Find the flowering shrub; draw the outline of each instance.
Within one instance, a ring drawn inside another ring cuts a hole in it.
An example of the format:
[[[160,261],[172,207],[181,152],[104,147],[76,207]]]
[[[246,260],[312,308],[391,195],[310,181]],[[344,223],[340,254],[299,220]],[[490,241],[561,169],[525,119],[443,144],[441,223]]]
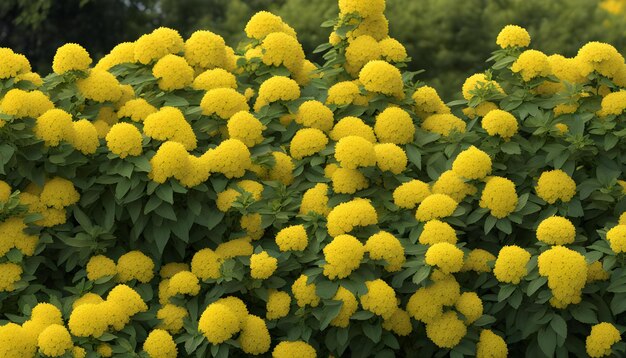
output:
[[[626,63],[610,44],[588,43],[574,59],[527,49],[532,40],[524,28],[507,25],[497,37],[490,70],[469,77],[461,90],[465,99],[445,104],[435,90],[415,80],[416,73],[400,71],[409,60],[401,44],[386,36],[385,0],[339,0],[340,16],[323,24],[333,28],[328,43],[317,47],[327,61],[321,66],[306,60],[294,30],[279,17],[263,11],[253,16],[245,28],[247,39],[235,50],[210,31],[198,31],[185,41],[172,29],[160,28],[132,43],[122,43],[94,65],[88,52],[76,43],[62,46],[53,60],[53,73],[42,79],[32,71],[26,58],[7,49],[0,50],[0,172],[5,180],[0,183],[0,357],[66,356],[221,357],[271,354],[275,357],[356,356],[452,356],[503,357],[524,352],[529,357],[625,355],[626,345],[620,340],[626,325],[626,182],[621,180],[624,168]]]

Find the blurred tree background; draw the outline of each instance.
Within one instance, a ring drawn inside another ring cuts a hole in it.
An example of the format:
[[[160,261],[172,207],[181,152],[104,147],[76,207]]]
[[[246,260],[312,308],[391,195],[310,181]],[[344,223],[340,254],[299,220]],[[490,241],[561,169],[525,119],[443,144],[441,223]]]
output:
[[[515,24],[528,28],[533,40],[533,47],[548,54],[559,53],[572,57],[584,43],[595,40],[611,43],[624,53],[626,49],[626,18],[623,14],[625,0],[414,0],[387,0],[387,14],[390,24],[390,34],[404,44],[412,60],[411,69],[427,69],[421,78],[438,89],[446,100],[452,99],[466,77],[485,68],[484,61],[496,47],[495,39],[500,29],[507,24]],[[320,23],[337,15],[337,0],[50,0],[1,0],[0,5],[0,47],[10,47],[28,57],[36,71],[46,75],[57,47],[69,42],[76,42],[87,48],[95,59],[100,58],[119,42],[131,41],[159,26],[176,28],[185,38],[198,29],[208,29],[223,36],[229,45],[234,47],[243,36],[243,29],[250,16],[260,10],[268,10],[281,16],[297,30],[299,39],[309,54],[319,44],[327,41],[329,30],[319,27]]]

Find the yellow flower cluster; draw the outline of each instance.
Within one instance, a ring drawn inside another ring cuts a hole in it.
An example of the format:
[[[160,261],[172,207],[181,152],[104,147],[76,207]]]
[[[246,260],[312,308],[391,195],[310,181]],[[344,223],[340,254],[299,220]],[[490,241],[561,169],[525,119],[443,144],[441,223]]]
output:
[[[568,174],[558,168],[558,170],[546,171],[541,174],[537,182],[535,189],[538,196],[549,204],[554,204],[557,200],[561,200],[563,202],[568,202],[572,199],[576,192],[576,183]]]
[[[514,211],[518,203],[518,197],[516,192],[515,185],[511,180],[505,178],[493,176],[486,178],[486,184],[483,190],[479,204],[483,208],[488,208],[493,216],[500,219],[506,217]]]
[[[329,235],[333,237],[351,232],[355,227],[373,225],[378,222],[378,215],[375,209],[369,201],[365,199],[354,199],[354,200],[344,203],[338,205],[333,208],[328,215],[327,220],[327,227]]]
[[[365,250],[369,255],[370,258],[376,260],[385,260],[385,270],[389,272],[397,272],[401,269],[406,260],[405,254],[405,250],[400,241],[393,235],[387,232],[382,231],[369,237],[366,242],[365,246]]]
[[[501,31],[498,35],[496,41],[497,45],[504,49],[510,47],[529,47],[531,40],[531,38],[527,30],[519,26],[515,25],[506,25]]]
[[[606,238],[609,242],[611,249],[617,254],[626,252],[626,225],[621,223],[609,230],[606,235]]]
[[[527,274],[527,270],[526,266],[531,257],[530,253],[526,250],[516,245],[502,247],[498,254],[493,271],[495,276],[498,281],[506,283],[519,284],[522,278],[524,278]]]
[[[481,123],[484,130],[491,136],[495,136],[497,135],[501,137],[505,140],[509,140],[512,136],[516,134],[518,130],[518,123],[516,118],[508,112],[497,109],[495,109],[488,112],[483,118]]]
[[[354,236],[344,234],[337,236],[327,245],[323,248],[324,258],[327,264],[324,264],[324,275],[332,280],[337,278],[342,279],[348,276],[359,267],[365,252],[365,246]]]
[[[617,328],[613,324],[606,322],[602,322],[593,326],[589,335],[586,339],[586,352],[590,357],[597,358],[611,355],[611,348],[613,345],[621,340],[621,335]]]
[[[537,227],[536,235],[538,240],[550,245],[566,245],[574,242],[576,234],[576,230],[573,224],[566,218],[558,216],[553,216],[543,220]]]
[[[555,246],[539,255],[538,260],[539,274],[548,278],[548,285],[552,292],[553,297],[550,300],[551,305],[557,308],[565,308],[570,304],[578,304],[581,300],[581,292],[585,285],[587,276],[587,266],[584,256],[577,252],[562,246]]]

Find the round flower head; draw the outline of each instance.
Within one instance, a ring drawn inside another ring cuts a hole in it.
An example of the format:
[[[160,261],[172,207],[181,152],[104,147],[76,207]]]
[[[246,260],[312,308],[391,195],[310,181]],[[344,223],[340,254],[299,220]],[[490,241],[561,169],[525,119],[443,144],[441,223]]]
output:
[[[432,193],[437,194],[445,194],[449,196],[459,203],[464,200],[466,196],[475,194],[477,190],[473,185],[467,183],[452,170],[444,171],[432,186]]]
[[[184,46],[185,58],[189,65],[202,70],[209,70],[226,66],[227,58],[227,53],[225,41],[221,36],[206,30],[202,30],[198,31],[195,31],[185,42]]]
[[[35,136],[43,140],[48,147],[56,147],[63,141],[71,141],[75,136],[72,120],[72,115],[60,109],[50,109],[38,117],[34,129]]]
[[[267,35],[263,40],[261,44],[262,52],[261,58],[264,64],[268,66],[284,66],[292,73],[296,73],[303,65],[305,55],[301,45],[296,38],[285,33],[281,32],[275,32]]]
[[[394,204],[402,208],[409,209],[413,209],[427,197],[431,194],[429,185],[419,180],[412,180],[402,184],[393,191],[393,196]]]
[[[131,251],[121,256],[118,260],[117,265],[118,277],[121,282],[127,282],[134,279],[138,280],[139,282],[146,283],[152,280],[154,273],[154,263],[151,258],[139,251]]]
[[[134,61],[144,64],[147,64],[168,54],[176,54],[182,51],[184,46],[183,39],[177,31],[166,27],[161,27],[148,34],[143,35],[135,42],[134,49]]]
[[[576,235],[576,230],[573,224],[566,218],[558,216],[553,216],[543,220],[538,226],[536,232],[537,239],[549,245],[563,245],[573,243]]]
[[[266,323],[262,318],[254,315],[248,315],[245,320],[242,326],[241,332],[239,336],[239,342],[243,351],[248,354],[253,355],[257,355],[265,353],[270,350],[271,338]]]
[[[100,143],[99,141],[98,134],[96,127],[89,120],[83,119],[72,123],[73,127],[73,131],[74,135],[69,141],[75,148],[81,152],[86,155],[95,153]]]
[[[618,329],[613,324],[606,322],[602,322],[592,326],[589,336],[586,339],[586,351],[589,356],[594,358],[608,356],[612,354],[611,348],[613,345],[621,340],[621,335]]]
[[[305,128],[297,131],[290,143],[290,155],[295,159],[301,159],[305,157],[313,155],[324,149],[328,143],[328,137],[321,130],[314,128]]]
[[[358,85],[351,81],[345,81],[341,82],[337,82],[328,89],[328,95],[325,103],[329,105],[333,104],[339,106],[343,106],[351,104],[355,102],[360,96],[360,91]]]
[[[137,99],[132,99],[128,101],[118,110],[117,115],[119,119],[125,118],[129,118],[135,122],[139,122],[143,121],[146,117],[158,111],[158,110],[144,99],[142,97]]]
[[[54,357],[60,357],[73,347],[73,343],[70,334],[64,326],[56,324],[52,324],[43,330],[38,337],[38,344],[40,352],[47,356]]]
[[[232,117],[235,113],[242,111],[249,111],[249,106],[246,97],[235,90],[231,88],[216,88],[207,92],[202,99],[200,105],[203,115],[215,115],[223,119],[227,120]]]
[[[331,242],[324,247],[323,252],[326,263],[324,266],[324,275],[332,280],[337,278],[341,279],[346,277],[359,267],[365,252],[365,248],[361,242],[352,235],[337,235]]]
[[[376,144],[374,148],[378,168],[382,171],[388,171],[397,175],[401,173],[406,169],[408,162],[407,156],[403,149],[397,145],[392,143],[386,143],[382,144]]]
[[[31,71],[31,67],[28,59],[24,56],[20,54],[14,53],[10,48],[0,47],[0,56],[3,60],[0,66],[0,79],[5,79],[15,77],[21,74],[27,73]]]
[[[266,11],[259,11],[251,17],[245,27],[245,32],[248,37],[254,39],[261,40],[270,33],[281,32],[285,31],[285,25],[286,25],[280,17]]]
[[[81,95],[88,99],[101,103],[104,102],[116,102],[122,97],[122,90],[120,84],[114,75],[106,71],[102,70],[93,69],[85,79],[80,79],[75,83]]]
[[[384,231],[382,231],[369,237],[365,245],[365,250],[369,253],[369,257],[374,260],[384,260],[385,270],[389,272],[395,272],[400,270],[405,262],[406,261],[404,248],[402,244],[396,237],[389,233]]]
[[[272,320],[281,318],[287,316],[289,312],[291,303],[291,298],[287,292],[277,291],[272,290],[269,294],[268,299],[266,306],[266,317],[268,320]]]
[[[504,49],[510,47],[529,47],[531,40],[531,38],[527,30],[519,26],[515,25],[506,25],[497,36],[496,44]]]
[[[486,184],[483,190],[479,204],[481,208],[486,208],[490,210],[491,215],[499,219],[506,217],[514,211],[518,203],[518,197],[516,192],[515,185],[511,180],[504,178],[495,176],[486,178]]]
[[[353,77],[357,77],[364,66],[371,61],[379,60],[382,54],[378,41],[371,36],[364,34],[353,39],[349,42],[345,52],[346,61],[345,64],[346,71]]]
[[[463,264],[464,252],[452,244],[447,242],[440,242],[434,244],[430,247],[428,249],[425,256],[425,263],[431,266],[436,266],[444,273],[454,273],[460,271]]]
[[[361,70],[359,74],[359,80],[367,91],[376,93],[380,93],[389,96],[394,96],[400,98],[404,97],[403,86],[403,82],[401,72],[394,66],[384,61],[377,60],[368,62]]]
[[[441,135],[446,137],[455,132],[464,133],[466,128],[465,122],[461,119],[452,114],[445,114],[434,114],[429,116],[422,122],[421,127],[423,130]]]
[[[356,13],[362,17],[365,18],[382,14],[385,10],[385,0],[366,0],[362,1],[356,0],[339,0],[339,10],[342,15],[346,15],[352,13]]]
[[[408,56],[405,48],[398,40],[389,37],[379,42],[379,44],[382,54],[383,59],[392,62],[401,62],[406,60]]]
[[[280,251],[303,251],[306,247],[308,243],[308,237],[305,229],[303,225],[297,225],[284,228],[277,233],[276,238],[276,242],[279,247]]]
[[[31,320],[37,322],[43,323],[48,325],[55,324],[62,325],[63,321],[61,311],[55,306],[49,303],[39,303],[31,310]]]
[[[219,256],[212,250],[208,248],[205,248],[195,253],[192,259],[191,264],[191,270],[198,278],[202,280],[215,279],[219,278],[221,274],[220,272],[221,264]]]
[[[177,273],[170,278],[168,287],[168,291],[169,296],[180,295],[185,295],[196,296],[200,290],[200,286],[198,278],[191,272],[187,271],[182,271]]]
[[[236,77],[231,73],[221,68],[216,68],[214,69],[208,70],[198,75],[194,80],[192,86],[194,89],[208,91],[212,89],[219,88],[231,88],[236,89],[238,88]]]
[[[92,281],[98,280],[103,277],[116,275],[117,271],[116,265],[114,261],[107,257],[102,255],[98,255],[96,256],[92,256],[88,262],[86,268],[87,274],[87,278]]]
[[[259,88],[259,93],[253,109],[257,112],[266,105],[279,101],[291,101],[300,97],[300,89],[297,82],[287,77],[281,76],[274,76],[263,82]]]
[[[158,84],[159,88],[165,91],[170,91],[184,88],[192,83],[194,76],[193,68],[181,57],[176,55],[168,54],[157,61],[152,70],[154,77],[158,79]]]
[[[400,308],[397,308],[393,315],[388,319],[383,321],[383,328],[394,333],[399,336],[407,336],[413,331],[413,326],[408,312]]]
[[[336,301],[340,301],[342,304],[340,311],[330,323],[331,326],[345,328],[349,326],[349,321],[352,315],[357,311],[358,307],[358,302],[356,298],[352,292],[348,290],[341,286],[340,285],[332,299]]]
[[[313,283],[307,284],[308,278],[306,275],[302,275],[296,280],[295,280],[291,287],[292,293],[299,307],[304,307],[309,304],[312,307],[318,307],[321,298],[317,296],[316,291],[316,285]]]
[[[492,161],[488,154],[473,146],[462,152],[457,156],[452,165],[452,170],[458,175],[464,178],[473,180],[478,179],[482,179],[486,176],[491,173],[492,167]]]
[[[34,91],[28,92],[18,89],[10,89],[4,96],[0,102],[0,111],[5,114],[13,116],[15,118],[26,118],[24,117],[36,118],[48,111],[54,109],[54,105],[50,99],[45,94],[40,91]],[[0,127],[4,125],[0,123]]]
[[[76,190],[72,182],[66,179],[60,177],[56,177],[47,181],[46,181],[40,195],[40,199],[41,203],[47,206],[56,208],[57,209],[61,209],[74,204],[80,199],[80,195]]]
[[[422,86],[413,93],[412,98],[414,100],[416,113],[420,118],[425,118],[433,114],[449,114],[450,110],[441,99],[435,89],[429,86]]]
[[[355,136],[348,136],[340,139],[335,146],[335,159],[340,163],[343,168],[351,169],[355,169],[359,167],[364,167],[376,165],[376,153],[374,149],[374,145],[372,143],[361,137]]]
[[[363,138],[370,142],[375,143],[376,141],[376,137],[372,128],[366,124],[360,119],[356,117],[347,116],[341,119],[333,128],[329,135],[332,140],[337,141],[345,137],[352,136],[358,136]]]
[[[295,119],[296,123],[300,124],[306,127],[316,128],[326,132],[330,131],[332,128],[334,123],[333,112],[321,102],[313,100],[308,100],[310,101],[303,102],[298,109]]]
[[[506,343],[503,338],[497,335],[490,330],[483,329],[480,334],[479,340],[476,345],[476,358],[504,358],[508,357],[508,348]]]
[[[73,43],[68,43],[58,48],[54,57],[52,67],[53,71],[57,74],[63,74],[69,71],[77,70],[80,71],[86,71],[92,62],[92,60],[88,52],[80,45]]]
[[[207,339],[211,344],[216,345],[228,340],[240,330],[240,320],[236,313],[226,305],[222,303],[211,303],[202,314],[198,322],[198,329]]]
[[[580,48],[576,57],[578,59],[589,66],[593,70],[605,77],[612,78],[616,76],[624,64],[624,57],[611,45],[606,43],[596,42],[590,42]]]
[[[550,64],[546,55],[540,51],[534,50],[525,50],[513,64],[511,67],[511,71],[515,73],[520,73],[523,80],[527,82],[535,78],[548,76],[552,73]]]
[[[570,304],[577,304],[581,302],[581,293],[586,283],[587,275],[587,265],[584,256],[577,252],[566,248],[562,246],[555,246],[550,249],[540,254],[538,258],[538,266],[540,275],[548,278],[548,287],[552,290],[551,306],[558,308],[565,308]]]
[[[425,224],[418,240],[420,244],[425,245],[432,245],[443,242],[453,244],[453,245],[457,243],[457,236],[455,230],[449,224],[435,219],[427,222]]]
[[[456,313],[452,311],[448,311],[436,319],[426,325],[426,333],[428,338],[440,348],[446,348],[450,349],[455,347],[467,333],[467,329],[463,321],[459,319]]]
[[[271,256],[265,251],[261,252],[262,253],[255,254],[250,257],[250,263],[251,277],[255,279],[261,279],[261,280],[269,278],[274,272],[277,269],[278,261],[277,259]]]
[[[293,181],[293,173],[295,165],[291,157],[286,154],[282,152],[274,151],[272,155],[275,161],[275,164],[269,172],[269,179],[272,180],[278,181],[286,185],[290,185]]]
[[[161,329],[156,329],[151,331],[143,345],[143,350],[152,358],[177,358],[177,349],[176,344],[173,339],[171,335],[166,331]]]
[[[610,93],[603,97],[601,104],[601,110],[597,113],[603,117],[610,115],[621,115],[626,109],[626,104],[623,102],[626,101],[626,91],[619,91]]]
[[[483,118],[481,123],[484,130],[491,136],[499,136],[506,140],[507,140],[517,133],[518,129],[518,123],[516,118],[510,113],[498,109],[494,109],[487,113]]]
[[[128,156],[137,156],[141,155],[143,138],[137,127],[129,123],[117,123],[111,127],[106,136],[106,142],[109,149],[112,153],[116,154],[122,159]]]
[[[317,354],[314,348],[305,342],[301,341],[282,341],[276,346],[272,352],[272,358],[290,358],[294,357],[307,358],[316,358]]]
[[[172,141],[167,141],[160,146],[154,156],[150,160],[151,169],[149,176],[152,180],[158,183],[163,183],[168,179],[173,177],[182,181],[189,167],[188,154],[183,144]]]
[[[458,299],[455,304],[455,309],[465,317],[465,324],[470,325],[483,315],[483,306],[482,301],[478,295],[474,292],[463,292]]]
[[[496,92],[505,93],[497,82],[493,80],[489,80],[484,73],[477,73],[467,78],[462,87],[462,93],[464,98],[469,101],[476,95],[472,91],[481,91],[490,89]]]
[[[328,233],[333,237],[343,234],[348,233],[358,226],[364,226],[373,225],[378,222],[378,216],[376,211],[369,200],[358,198],[351,201],[344,203],[338,205],[332,209],[327,218],[327,225]]]
[[[183,327],[183,319],[189,315],[188,311],[184,307],[180,307],[172,304],[166,304],[158,310],[156,316],[161,322],[158,327],[166,330],[173,334],[180,332]]]
[[[368,290],[366,294],[362,295],[360,299],[363,309],[367,310],[385,319],[389,319],[397,309],[398,303],[395,292],[386,282],[380,279],[378,279],[371,281],[366,281],[365,283]]]
[[[444,218],[452,215],[459,204],[454,199],[447,195],[443,194],[431,194],[422,200],[417,209],[415,216],[418,221],[428,221],[434,219]]]
[[[607,232],[606,237],[610,244],[611,249],[617,254],[626,252],[626,225],[621,224],[614,227]]]
[[[557,200],[561,200],[563,202],[568,202],[572,199],[576,192],[576,183],[568,174],[558,168],[557,170],[547,171],[542,173],[539,178],[535,189],[538,196],[549,204],[554,204]]]
[[[127,63],[131,63],[135,62],[134,54],[135,46],[135,42],[122,42],[115,46],[108,54],[101,58],[98,63],[93,67],[99,69],[108,70],[115,66],[119,64]]]
[[[252,164],[250,156],[250,152],[242,141],[235,139],[228,139],[224,141],[216,148],[207,152],[209,162],[211,163],[211,171],[214,172],[220,173],[229,178],[238,178],[243,176],[247,170],[251,168]]]
[[[464,265],[461,271],[489,272],[492,270],[488,263],[491,262],[495,262],[496,257],[489,252],[481,249],[474,249],[466,256],[465,260]]]
[[[108,329],[108,320],[105,312],[101,308],[99,304],[88,303],[82,304],[74,308],[71,314],[68,322],[68,326],[72,335],[79,337],[99,337]]]
[[[526,265],[530,259],[530,253],[524,249],[515,245],[510,246],[505,246],[501,249],[495,262],[495,266],[493,270],[495,276],[498,281],[505,283],[519,284],[521,280],[527,273]]]
[[[376,117],[376,122],[374,128],[376,136],[381,143],[406,144],[412,142],[415,134],[415,126],[409,113],[397,107],[388,107]]]
[[[479,117],[483,117],[493,110],[498,109],[498,107],[494,102],[486,101],[481,103],[475,107],[465,107],[462,111],[468,118],[473,119]],[[486,128],[483,126],[484,130]]]
[[[265,127],[260,121],[247,111],[241,111],[233,115],[228,121],[227,125],[229,137],[235,139],[241,140],[246,146],[251,147],[262,142],[263,140],[263,131]]]
[[[313,212],[319,215],[326,216],[329,212],[331,208],[328,208],[328,184],[318,183],[312,188],[307,190],[303,195],[301,203],[299,212],[304,215]]]

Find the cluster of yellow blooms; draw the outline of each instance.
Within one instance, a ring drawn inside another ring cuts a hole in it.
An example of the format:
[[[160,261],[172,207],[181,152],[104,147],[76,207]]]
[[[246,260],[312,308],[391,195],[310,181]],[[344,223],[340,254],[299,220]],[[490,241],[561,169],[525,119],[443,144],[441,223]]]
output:
[[[626,215],[587,225],[584,220],[595,220],[626,193],[626,182],[595,183],[583,161],[619,145],[618,123],[626,109],[626,64],[622,55],[611,45],[595,42],[584,45],[572,59],[527,48],[532,40],[526,29],[510,24],[497,35],[495,58],[506,65],[468,77],[461,90],[463,109],[444,103],[434,88],[413,83],[399,70],[409,59],[403,45],[389,36],[384,0],[339,0],[339,13],[327,46],[330,64],[322,67],[307,60],[295,30],[277,16],[263,11],[254,15],[245,27],[246,40],[234,50],[217,34],[201,29],[185,40],[173,29],[159,28],[133,42],[121,43],[97,62],[79,44],[65,44],[54,55],[51,75],[41,80],[24,56],[0,47],[0,136],[24,154],[6,159],[6,182],[0,181],[0,300],[19,297],[40,272],[40,261],[52,268],[65,263],[74,276],[72,295],[31,306],[28,300],[7,300],[7,307],[21,306],[0,329],[0,357],[110,356],[127,353],[129,339],[150,358],[162,358],[238,349],[247,355],[282,357],[354,354],[364,345],[371,354],[402,344],[414,345],[418,334],[427,336],[416,345],[482,357],[507,357],[510,343],[519,349],[521,333],[498,296],[507,292],[535,306],[545,301],[555,316],[586,299],[586,292],[622,273],[626,248]],[[622,337],[623,319],[614,321],[570,329],[576,335],[586,332],[586,351],[592,358],[610,355]],[[590,140],[612,132],[600,146],[587,149]],[[117,240],[114,246],[97,236],[107,229]],[[153,237],[165,229],[168,240],[158,248]],[[49,248],[63,252],[58,262],[42,253]],[[107,186],[99,206],[94,186]],[[622,160],[613,151],[602,163]],[[85,212],[99,225],[87,228]],[[120,210],[107,213],[109,198]],[[593,124],[589,137],[578,127]],[[568,149],[576,153],[559,161]],[[579,245],[593,235],[599,240]],[[184,236],[182,246],[171,243]],[[491,314],[498,319],[489,329]],[[595,201],[580,203],[592,195]]]

